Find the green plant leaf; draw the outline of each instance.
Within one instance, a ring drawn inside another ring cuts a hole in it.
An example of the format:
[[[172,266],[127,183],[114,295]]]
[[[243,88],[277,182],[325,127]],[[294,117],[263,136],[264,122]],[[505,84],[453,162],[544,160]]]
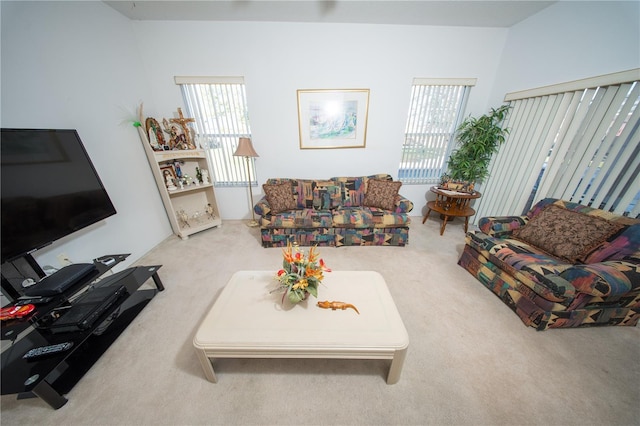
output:
[[[511,106],[504,105],[497,109],[491,109],[489,113],[479,117],[467,117],[458,128],[456,136],[459,147],[453,151],[447,163],[448,167],[447,173],[453,180],[467,180],[471,182],[478,182],[484,180],[488,175],[488,167],[493,156],[498,150],[499,146],[505,142],[505,136],[509,130],[501,127],[502,122]]]

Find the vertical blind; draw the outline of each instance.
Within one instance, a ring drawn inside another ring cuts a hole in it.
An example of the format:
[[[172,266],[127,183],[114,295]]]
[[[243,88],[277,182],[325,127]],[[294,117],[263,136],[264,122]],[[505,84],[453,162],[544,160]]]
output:
[[[513,107],[504,125],[511,130],[506,141],[492,163],[491,174],[482,191],[483,195],[476,205],[476,221],[479,217],[524,213],[536,202],[546,197],[558,198],[632,217],[640,217],[640,83],[640,69],[629,71],[511,94],[504,98]]]
[[[475,85],[475,79],[429,79],[417,78],[413,81],[401,161],[398,173],[399,181],[409,184],[437,183],[446,169],[446,161],[454,143],[454,133],[461,120],[466,104],[470,87]]]
[[[183,77],[175,76],[175,82],[180,86],[187,111],[191,117],[195,117],[196,140],[201,147],[205,148],[214,169],[210,174],[216,186],[234,186],[245,185],[249,179],[242,157],[233,157],[240,137],[251,138],[244,80],[243,77]],[[250,162],[251,166],[252,185],[257,185],[254,163]]]

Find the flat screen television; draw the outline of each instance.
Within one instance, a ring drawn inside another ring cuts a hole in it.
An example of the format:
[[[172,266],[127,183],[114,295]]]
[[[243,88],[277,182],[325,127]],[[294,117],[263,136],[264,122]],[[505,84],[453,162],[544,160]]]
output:
[[[14,129],[0,129],[1,211],[1,259],[2,263],[24,256],[55,241],[115,214],[115,209],[86,151],[76,130]]]

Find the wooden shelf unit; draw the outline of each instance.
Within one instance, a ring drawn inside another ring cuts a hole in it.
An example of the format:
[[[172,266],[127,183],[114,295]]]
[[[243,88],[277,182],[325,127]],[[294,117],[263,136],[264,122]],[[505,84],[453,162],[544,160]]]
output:
[[[213,184],[190,185],[186,187],[173,190],[168,189],[161,169],[162,165],[180,161],[182,173],[196,179],[196,167],[208,171],[211,177],[212,168],[203,149],[185,150],[153,151],[144,130],[138,126],[140,137],[171,225],[174,233],[181,238],[186,240],[190,235],[207,229],[221,226],[222,224],[216,200],[215,189]],[[180,218],[179,211],[184,211],[187,217],[186,223]],[[214,213],[212,218],[207,212],[207,205],[211,205]]]

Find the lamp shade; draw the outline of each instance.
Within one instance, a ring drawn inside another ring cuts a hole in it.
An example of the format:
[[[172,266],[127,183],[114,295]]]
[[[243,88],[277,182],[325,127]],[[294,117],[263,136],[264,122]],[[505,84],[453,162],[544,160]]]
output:
[[[237,148],[233,156],[254,157],[259,157],[252,145],[251,138],[239,138],[239,143]]]

